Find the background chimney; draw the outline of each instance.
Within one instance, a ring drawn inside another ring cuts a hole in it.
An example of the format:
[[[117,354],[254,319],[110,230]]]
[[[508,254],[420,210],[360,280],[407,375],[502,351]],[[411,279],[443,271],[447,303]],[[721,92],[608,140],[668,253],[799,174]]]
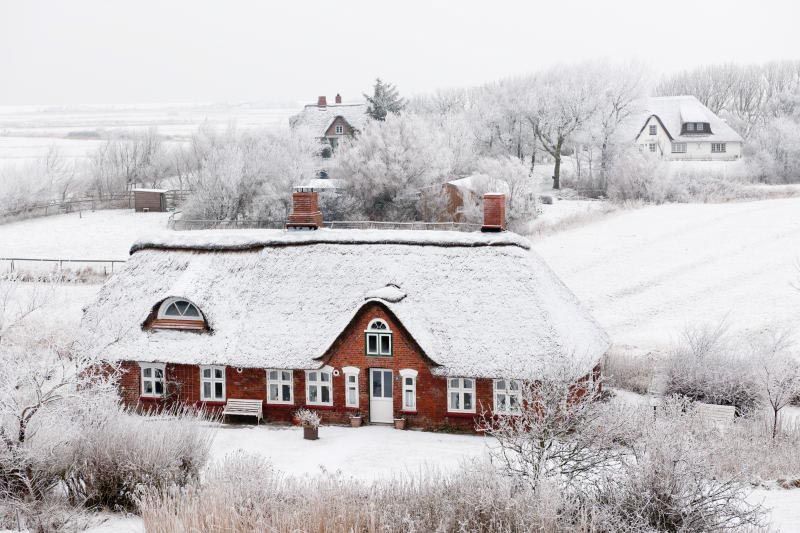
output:
[[[320,107],[326,107],[327,105],[327,103],[326,96],[319,96],[318,98],[318,102],[317,106]]]
[[[505,195],[501,193],[486,193],[483,198],[484,218],[481,232],[497,232],[504,231],[506,226],[505,213]]]
[[[292,212],[289,216],[286,225],[286,229],[317,229],[322,226],[323,221],[321,213],[318,206],[318,192],[306,191],[293,192],[292,198],[293,202]]]
[[[342,103],[342,99],[340,94],[337,93],[335,97],[335,102],[336,104],[340,104]]]

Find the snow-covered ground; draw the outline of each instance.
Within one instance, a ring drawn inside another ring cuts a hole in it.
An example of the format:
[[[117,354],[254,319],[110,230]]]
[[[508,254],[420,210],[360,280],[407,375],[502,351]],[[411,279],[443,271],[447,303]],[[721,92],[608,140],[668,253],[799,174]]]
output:
[[[166,229],[166,224],[170,213],[136,213],[131,209],[115,209],[111,210],[88,211],[28,219],[4,224],[0,224],[0,257],[106,259],[126,260],[130,246],[140,236]]]
[[[110,132],[123,130],[130,131],[153,128],[176,143],[184,142],[202,123],[205,127],[224,128],[233,123],[237,129],[272,129],[288,127],[288,118],[300,110],[303,104],[277,104],[245,103],[241,104],[209,103],[193,104],[159,104],[91,105],[61,107],[36,105],[20,106],[0,106],[0,169],[5,165],[21,165],[45,154],[54,145],[65,158],[76,160],[82,159],[104,142],[102,138]]]
[[[788,326],[800,335],[800,292],[792,288],[791,283],[800,280],[797,264],[800,259],[800,199],[792,199],[720,204],[672,204],[619,212],[591,223],[555,234],[534,243],[534,247],[593,313],[618,346],[626,345],[635,349],[648,350],[664,348],[686,324],[727,319],[732,327],[753,330],[772,324]]]

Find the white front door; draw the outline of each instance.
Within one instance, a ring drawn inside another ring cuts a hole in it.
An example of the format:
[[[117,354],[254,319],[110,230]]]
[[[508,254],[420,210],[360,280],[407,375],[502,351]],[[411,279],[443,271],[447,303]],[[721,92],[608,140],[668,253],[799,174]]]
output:
[[[393,390],[392,371],[385,369],[370,369],[370,421],[380,423],[393,423]]]

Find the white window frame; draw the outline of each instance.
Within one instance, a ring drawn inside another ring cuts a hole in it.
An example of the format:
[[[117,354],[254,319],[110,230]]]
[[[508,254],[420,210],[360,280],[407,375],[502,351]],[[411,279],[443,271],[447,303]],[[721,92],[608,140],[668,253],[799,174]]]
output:
[[[689,122],[686,124],[686,128],[687,132],[694,132],[695,130],[695,123],[691,122]]]
[[[455,413],[476,413],[476,380],[473,378],[447,378],[447,388],[448,412]],[[468,409],[463,408],[465,398],[467,394],[471,394],[472,401],[471,402],[472,407]],[[457,394],[459,407],[453,407],[452,394]],[[466,379],[471,383],[471,388],[465,385]]]
[[[417,407],[417,399],[416,388],[418,371],[413,369],[401,369],[399,372],[402,381],[401,402],[401,411],[416,411]],[[413,400],[413,405],[407,405],[406,400],[406,392],[411,392]],[[407,380],[411,380],[411,384],[407,383]]]
[[[683,153],[687,153],[687,143],[685,142],[673,142],[671,148],[671,152],[680,154]]]
[[[165,300],[159,307],[157,315],[157,319],[175,320],[198,321],[204,321],[205,319],[202,312],[198,306],[186,298],[173,297]],[[172,315],[166,315],[165,312],[172,304],[177,302],[186,302],[197,311],[198,316]]]
[[[657,144],[655,143],[650,143],[649,142],[648,147],[650,153],[655,153],[657,148]]]
[[[365,332],[365,355],[372,357],[393,357],[393,333],[386,321],[378,318],[377,318],[370,321]],[[375,338],[377,352],[371,352],[369,346],[370,336]],[[389,341],[388,351],[385,352],[382,347],[382,338],[387,337]],[[381,323],[385,325],[386,329],[373,329],[373,325],[377,323]]]
[[[226,399],[226,370],[225,366],[213,365],[202,365],[200,368],[200,395],[201,401],[210,402],[224,402]],[[215,386],[218,382],[222,384],[222,394],[221,398],[214,397]],[[211,387],[212,397],[206,397],[204,390],[204,383],[210,383]],[[206,370],[210,370],[210,377],[206,378],[204,375]],[[221,371],[222,377],[220,378],[216,377],[216,371]]]
[[[335,133],[339,135],[340,135],[344,134],[344,128],[342,124],[337,124],[335,127]]]
[[[166,393],[166,382],[165,363],[150,363],[140,362],[140,396],[146,398],[164,398]],[[145,391],[145,381],[152,383],[152,393],[146,393]],[[162,394],[155,393],[156,389],[155,383],[160,381],[162,385]],[[151,372],[151,377],[145,377],[145,370],[150,368]],[[156,370],[160,371],[162,376],[160,380],[155,377]]]
[[[726,153],[726,143],[711,143],[711,153]]]
[[[359,381],[360,369],[355,367],[348,367],[342,367],[342,372],[344,376],[345,388],[345,407],[358,408],[360,400],[359,395],[360,394],[359,387]],[[355,401],[354,403],[350,401],[350,391],[353,390],[355,394]]]
[[[493,385],[493,391],[494,413],[505,415],[517,415],[521,414],[522,398],[522,382],[519,380],[503,379],[495,379]],[[511,401],[512,396],[517,399],[517,409],[510,409]],[[505,403],[506,407],[502,408],[502,403],[499,398],[503,395],[507,400]],[[517,387],[516,390],[511,388],[511,383],[515,383]]]
[[[278,405],[294,405],[294,381],[293,370],[279,369],[266,369],[267,387],[267,404]],[[275,384],[278,388],[278,400],[271,400],[271,392],[270,387]],[[287,385],[289,386],[289,401],[282,400],[283,387]],[[277,373],[277,379],[272,379],[270,375],[273,371]],[[289,373],[289,379],[284,379],[283,373]]]
[[[306,370],[306,393],[305,404],[311,406],[333,406],[333,369],[329,365],[316,370]],[[310,401],[311,396],[310,392],[312,387],[317,388],[317,393],[318,401]],[[328,392],[329,402],[322,401],[322,389],[328,387]],[[325,373],[328,377],[328,381],[324,381],[321,376]],[[312,382],[310,377],[315,374],[318,377]]]
[[[657,135],[657,125],[653,124],[649,125],[649,135]]]

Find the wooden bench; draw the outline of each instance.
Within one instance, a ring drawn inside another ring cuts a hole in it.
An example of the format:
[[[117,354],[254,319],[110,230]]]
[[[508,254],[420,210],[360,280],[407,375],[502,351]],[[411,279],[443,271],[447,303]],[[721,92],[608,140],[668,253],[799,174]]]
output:
[[[735,406],[730,406],[709,404],[697,402],[696,404],[697,412],[701,419],[706,422],[721,424],[727,424],[733,422],[735,415]]]
[[[257,425],[263,418],[263,404],[261,400],[235,399],[228,399],[222,413],[223,417],[223,421],[226,415],[246,416],[255,416],[257,419]]]

